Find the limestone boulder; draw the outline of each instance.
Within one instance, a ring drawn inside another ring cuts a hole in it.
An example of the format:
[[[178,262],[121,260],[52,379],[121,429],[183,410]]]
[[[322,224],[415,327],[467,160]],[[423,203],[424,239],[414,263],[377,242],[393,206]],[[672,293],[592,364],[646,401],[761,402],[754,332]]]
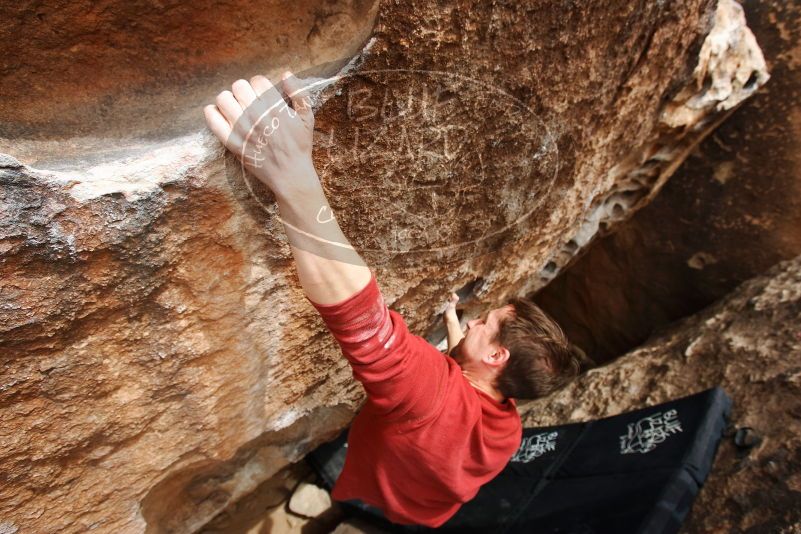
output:
[[[294,69],[313,89],[316,113],[315,163],[342,228],[375,270],[387,302],[405,316],[411,330],[439,342],[440,313],[450,291],[462,290],[465,318],[544,285],[603,228],[615,226],[651,200],[695,144],[768,79],[765,62],[736,1],[538,3],[465,1],[252,3],[166,1],[146,5],[108,0],[99,2],[21,4],[9,9],[0,32],[3,48],[0,153],[0,526],[12,532],[191,532],[347,425],[365,397],[332,339],[302,294],[272,195],[242,170],[203,125],[202,106],[236,79]]]
[[[301,516],[311,518],[316,517],[324,513],[330,509],[332,505],[331,497],[326,490],[310,483],[302,483],[294,492],[288,504],[290,510],[294,513]]]
[[[801,254],[801,62],[801,1],[749,0],[743,3],[749,24],[761,46],[771,73],[771,80],[694,149],[652,203],[600,239],[534,298],[562,324],[571,339],[599,362],[608,361],[643,342],[653,330],[712,303],[746,280],[758,275],[779,262]]]

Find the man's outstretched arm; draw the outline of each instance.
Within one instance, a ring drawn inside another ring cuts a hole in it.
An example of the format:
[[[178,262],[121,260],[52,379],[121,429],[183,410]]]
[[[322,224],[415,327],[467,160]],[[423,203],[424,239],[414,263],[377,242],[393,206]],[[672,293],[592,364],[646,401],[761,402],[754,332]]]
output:
[[[317,180],[317,186],[309,190],[296,191],[276,196],[281,216],[296,263],[299,280],[308,298],[315,304],[331,304],[341,302],[364,288],[371,279],[371,272],[361,257],[352,247],[336,221],[316,174],[308,180]],[[321,211],[324,216],[317,216]]]
[[[312,162],[312,136],[314,119],[308,99],[293,76],[284,75],[283,85],[292,102],[292,107],[287,106],[274,86],[263,76],[234,82],[231,92],[225,91],[218,96],[215,104],[204,108],[208,125],[225,146],[238,156],[246,168],[269,187],[275,195],[296,262],[299,278],[307,297],[318,311],[350,363],[354,377],[362,383],[376,411],[388,418],[420,419],[432,413],[437,404],[435,392],[444,391],[449,366],[437,350],[423,339],[410,333],[401,315],[387,306],[372,272],[347,240],[334,217]]]
[[[371,278],[371,272],[361,257],[352,247],[335,219],[313,164],[311,155],[313,139],[314,119],[308,96],[295,77],[285,73],[283,83],[284,92],[290,96],[292,107],[287,105],[275,86],[265,76],[254,76],[250,81],[238,80],[232,85],[232,91],[224,91],[217,96],[216,104],[204,107],[207,124],[220,141],[238,157],[246,169],[269,187],[276,197],[281,219],[285,227],[296,262],[299,280],[308,298],[316,304],[331,304],[343,301],[365,287]]]

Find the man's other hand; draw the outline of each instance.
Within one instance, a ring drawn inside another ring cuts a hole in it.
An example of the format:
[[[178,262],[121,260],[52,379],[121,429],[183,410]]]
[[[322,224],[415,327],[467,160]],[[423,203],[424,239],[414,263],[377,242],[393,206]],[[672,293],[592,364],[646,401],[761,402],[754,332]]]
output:
[[[459,296],[455,293],[451,293],[447,299],[444,313],[454,313],[455,315],[456,309],[456,305],[459,300]]]
[[[241,79],[234,82],[231,91],[225,90],[217,95],[215,102],[204,107],[206,123],[217,138],[240,159],[245,168],[271,189],[277,197],[320,186],[312,161],[314,118],[309,97],[299,81],[291,72],[286,71],[282,78],[282,87],[292,105],[287,104],[280,92],[265,76],[257,75],[248,81]]]

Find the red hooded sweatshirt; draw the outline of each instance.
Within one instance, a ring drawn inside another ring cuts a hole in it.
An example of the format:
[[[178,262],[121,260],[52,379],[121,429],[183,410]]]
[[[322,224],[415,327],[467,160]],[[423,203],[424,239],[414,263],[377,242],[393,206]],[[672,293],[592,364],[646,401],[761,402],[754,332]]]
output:
[[[317,309],[351,365],[354,378],[362,383],[367,393],[367,401],[351,424],[344,467],[332,491],[332,498],[340,501],[357,499],[383,510],[387,518],[396,523],[439,527],[455,514],[462,504],[475,496],[481,486],[494,478],[507,464],[521,444],[522,424],[513,398],[500,402],[470,384],[453,358],[441,352],[421,337],[411,334],[401,316],[386,306],[372,270],[371,279],[362,290],[341,302],[328,305],[317,304],[306,298]]]

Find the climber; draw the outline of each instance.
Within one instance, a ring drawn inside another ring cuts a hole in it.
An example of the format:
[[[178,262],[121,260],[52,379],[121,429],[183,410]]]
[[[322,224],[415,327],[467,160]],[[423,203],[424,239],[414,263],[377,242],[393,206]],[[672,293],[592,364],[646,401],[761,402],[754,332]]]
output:
[[[503,468],[521,444],[522,428],[515,399],[542,397],[565,384],[580,372],[578,358],[556,323],[531,302],[518,298],[467,322],[467,333],[454,332],[448,355],[410,332],[400,314],[386,305],[374,274],[345,237],[327,200],[312,160],[314,119],[310,97],[296,77],[286,71],[278,88],[263,75],[233,82],[231,91],[223,91],[203,110],[208,126],[216,137],[241,160],[244,168],[273,192],[295,261],[299,280],[307,300],[317,310],[350,364],[353,375],[366,390],[367,401],[350,426],[346,462],[331,495],[336,500],[362,503],[380,509],[390,521],[404,525],[441,526]]]

